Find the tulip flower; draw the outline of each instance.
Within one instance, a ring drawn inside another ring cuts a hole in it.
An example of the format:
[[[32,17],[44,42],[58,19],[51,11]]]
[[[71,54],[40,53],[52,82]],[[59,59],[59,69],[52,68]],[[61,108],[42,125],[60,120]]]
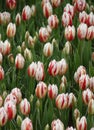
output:
[[[17,2],[16,0],[6,0],[6,4],[8,8],[12,10],[16,8]]]
[[[51,85],[50,83],[48,86],[48,97],[51,99],[55,99],[58,93],[58,89],[57,85],[53,84]]]
[[[64,126],[63,122],[60,121],[62,120],[57,119],[55,120],[53,120],[51,124],[51,130],[59,130],[57,129],[61,130],[64,130]]]
[[[0,126],[4,126],[7,122],[8,118],[7,113],[4,108],[5,107],[0,107]]]

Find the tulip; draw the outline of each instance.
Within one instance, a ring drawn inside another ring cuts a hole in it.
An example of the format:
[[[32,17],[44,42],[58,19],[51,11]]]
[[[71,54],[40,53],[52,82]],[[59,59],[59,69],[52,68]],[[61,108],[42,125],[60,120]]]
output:
[[[65,12],[64,12],[62,16],[62,25],[65,27],[70,25],[71,27],[72,25],[72,17],[69,13]]]
[[[79,13],[79,19],[80,23],[87,23],[87,20],[88,16],[86,12],[84,11],[83,11]]]
[[[75,6],[76,10],[80,12],[84,10],[85,10],[86,6],[86,0],[76,0],[75,2]]]
[[[48,17],[48,24],[53,30],[53,28],[57,28],[59,23],[59,21],[57,15],[52,15]]]
[[[3,60],[3,56],[1,52],[0,54],[0,64],[2,64]]]
[[[32,59],[32,53],[31,52],[27,47],[24,51],[24,55],[25,59],[29,60],[30,62]]]
[[[1,65],[0,68],[0,80],[3,80],[4,78],[4,71]]]
[[[33,130],[33,125],[31,120],[27,117],[22,121],[21,126],[21,130]]]
[[[63,53],[68,55],[71,54],[72,50],[72,46],[70,42],[68,40],[65,44],[65,45],[63,49]]]
[[[88,26],[94,26],[94,15],[92,11],[88,16],[87,18],[87,22]]]
[[[85,90],[89,85],[90,81],[89,76],[85,74],[86,75],[81,75],[81,77],[79,79],[79,86],[81,90]]]
[[[74,15],[74,6],[73,6],[68,3],[68,5],[67,3],[65,7],[64,8],[64,12],[66,12],[70,14],[73,19]]]
[[[50,83],[48,86],[48,97],[51,99],[55,99],[58,93],[58,89],[57,85],[53,84],[51,85]]]
[[[94,99],[91,99],[88,104],[88,113],[94,115]]]
[[[8,8],[12,10],[16,8],[17,2],[16,0],[6,0],[6,4]]]
[[[20,13],[17,13],[15,20],[16,24],[19,25],[20,25],[21,21],[21,17]]]
[[[53,11],[52,6],[50,3],[51,2],[46,2],[43,6],[43,13],[46,18],[48,18],[51,14],[52,16]]]
[[[22,69],[24,66],[25,61],[23,56],[19,53],[19,54],[16,55],[15,61],[15,65],[17,69]]]
[[[57,7],[60,6],[61,2],[61,0],[51,0],[51,2],[53,6],[53,7]]]
[[[28,75],[31,77],[35,77],[36,72],[37,68],[37,64],[34,62],[33,62],[29,65],[28,70]]]
[[[33,37],[29,35],[28,37],[27,35],[28,39],[28,43],[30,47],[34,47],[35,43],[34,38],[31,38]]]
[[[74,115],[75,120],[78,118],[80,118],[80,111],[76,108],[74,111],[73,115]]]
[[[72,93],[71,92],[68,96],[68,107],[70,107],[70,108],[74,105],[76,104],[76,98],[74,94]]]
[[[71,41],[75,38],[75,27],[73,26],[69,26],[65,28],[65,36],[66,40]]]
[[[67,127],[67,129],[65,130],[77,130],[75,128],[71,127]]]
[[[93,93],[94,92],[90,91],[90,89],[87,89],[83,91],[82,94],[82,98],[85,104],[88,105],[89,101],[93,98]]]
[[[42,62],[38,61],[37,65],[37,69],[35,75],[35,77],[37,81],[41,81],[44,80],[44,74],[45,76],[44,71],[44,66]]]
[[[3,54],[3,43],[4,45],[3,41],[0,40],[0,53]]]
[[[25,40],[29,40],[28,39],[30,35],[29,31],[26,31],[25,34]]]
[[[16,115],[16,107],[14,103],[10,100],[11,101],[6,102],[4,105],[5,110],[7,113],[9,121],[10,120],[14,119]]]
[[[56,107],[59,109],[64,109],[68,107],[68,94],[61,93],[63,94],[59,94],[56,98]]]
[[[9,62],[13,64],[14,62],[14,57],[12,53],[8,55]]]
[[[0,17],[1,15],[0,22],[2,24],[8,24],[10,22],[11,18],[11,17],[10,13],[5,11],[6,12],[1,13]]]
[[[5,40],[3,46],[3,55],[8,55],[10,53],[11,47],[10,42],[7,40]]]
[[[8,117],[6,112],[3,106],[2,108],[1,106],[0,111],[0,126],[4,126],[7,122]]]
[[[66,86],[64,82],[61,82],[60,86],[59,87],[60,93],[64,93],[66,89]]]
[[[53,120],[51,124],[51,130],[64,130],[64,126],[63,122],[60,121],[62,120],[57,119],[55,120]]]
[[[62,81],[66,86],[67,82],[67,79],[65,75],[63,75],[61,79],[61,83]]]
[[[1,95],[0,97],[0,107],[1,107],[3,103],[3,99]]]
[[[48,42],[48,43],[45,44],[43,50],[44,55],[47,57],[52,56],[53,52],[53,45],[52,44]]]
[[[17,120],[16,118],[17,124],[20,128],[22,121],[22,119],[20,115],[17,115]]]
[[[11,38],[15,36],[16,32],[16,25],[12,23],[9,23],[7,27],[7,32],[6,32],[8,37]]]
[[[87,130],[87,121],[85,116],[84,115],[81,119],[77,118],[76,123],[77,130]]]
[[[94,92],[94,77],[91,77],[90,79],[90,83],[89,87],[92,92]]]
[[[30,112],[30,104],[26,98],[22,100],[20,104],[20,110],[23,115],[28,115]]]
[[[39,29],[39,38],[41,42],[46,42],[47,41],[49,37],[49,33],[47,29],[48,28],[42,27]]]
[[[57,75],[59,70],[58,65],[55,59],[51,61],[50,62],[48,67],[48,71],[50,75],[55,76]]]
[[[11,94],[15,96],[17,100],[17,104],[21,102],[22,98],[22,94],[20,89],[18,88],[14,88],[11,90]]]
[[[31,9],[29,5],[27,5],[23,8],[22,13],[22,19],[25,21],[30,19],[31,17]]]
[[[35,16],[36,12],[36,7],[37,6],[33,5],[31,7],[31,16]]]
[[[86,37],[87,31],[88,29],[86,24],[85,23],[81,23],[77,29],[77,34],[79,39],[85,39]]]
[[[44,82],[40,81],[37,85],[35,91],[37,97],[40,98],[44,98],[46,96],[47,90],[47,86]]]
[[[94,37],[94,26],[90,26],[87,31],[87,33],[86,37],[88,40],[92,40]]]

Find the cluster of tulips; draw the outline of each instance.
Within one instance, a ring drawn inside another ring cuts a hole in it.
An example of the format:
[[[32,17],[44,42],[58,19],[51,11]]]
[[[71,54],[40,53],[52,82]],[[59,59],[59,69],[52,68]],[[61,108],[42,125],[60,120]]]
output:
[[[0,130],[8,130],[6,129],[15,130],[72,130],[94,130],[94,51],[93,45],[94,39],[94,6],[92,5],[92,1],[80,0],[74,0],[70,1],[66,0],[36,0],[38,1],[30,0],[23,0],[19,1],[15,0],[5,0],[5,3],[1,0],[0,5]]]

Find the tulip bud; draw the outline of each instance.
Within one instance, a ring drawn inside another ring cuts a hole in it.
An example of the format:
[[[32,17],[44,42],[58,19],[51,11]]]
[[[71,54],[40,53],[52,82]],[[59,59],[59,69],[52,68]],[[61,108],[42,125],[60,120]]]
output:
[[[21,130],[33,130],[33,125],[31,120],[27,117],[22,121],[21,126]]]
[[[21,50],[24,51],[26,48],[25,42],[23,41],[21,46]]]
[[[80,117],[80,111],[76,108],[74,111],[74,115],[73,113],[75,120]]]
[[[52,8],[52,4],[51,6],[50,2],[46,2],[45,4],[44,2],[43,9],[43,13],[46,18],[48,18],[51,14],[52,16],[53,11]]]
[[[29,36],[28,39],[28,43],[30,47],[34,47],[35,42],[33,38],[31,37],[33,36]]]
[[[66,89],[66,86],[64,82],[61,82],[60,87],[59,86],[60,93],[64,93]]]
[[[72,108],[72,106],[76,104],[77,101],[75,95],[72,93],[71,92],[68,96],[68,107]]]
[[[16,32],[16,25],[12,23],[9,23],[7,27],[7,32],[6,32],[8,37],[11,38],[15,36]]]
[[[1,65],[0,68],[0,80],[3,80],[4,78],[4,71]]]
[[[22,13],[22,19],[25,21],[30,19],[31,17],[31,8],[27,5],[23,8]]]
[[[3,106],[2,108],[1,106],[0,111],[0,126],[4,126],[7,122],[8,117],[6,112]]]
[[[14,119],[16,115],[16,108],[15,104],[11,101],[9,101],[5,103],[4,106],[6,113],[7,111],[8,119],[10,120]]]
[[[52,56],[53,52],[53,45],[52,44],[48,42],[48,43],[45,44],[43,50],[44,55],[47,57]]]
[[[33,5],[31,7],[31,16],[35,16],[36,14],[36,7],[37,6]]]
[[[31,77],[35,77],[36,72],[37,68],[37,64],[34,62],[33,62],[29,65],[28,70],[28,75]]]
[[[21,21],[21,17],[20,13],[17,13],[15,20],[17,25],[20,25]]]
[[[62,81],[66,86],[67,84],[67,79],[64,74],[61,79],[61,83]]]
[[[57,28],[59,23],[59,19],[58,19],[57,15],[52,15],[50,16],[49,16],[48,20],[48,24],[53,30],[53,28]]]
[[[50,130],[50,127],[48,123],[47,125],[46,125],[44,130]]]
[[[90,79],[90,83],[89,87],[92,92],[94,92],[94,77],[91,77]]]
[[[16,55],[15,61],[15,65],[17,69],[22,69],[24,66],[25,61],[23,56],[19,53],[19,54]]]
[[[14,57],[12,53],[8,55],[9,62],[10,61],[13,65],[14,61]]]
[[[86,75],[81,75],[81,77],[79,79],[79,86],[81,90],[85,90],[89,85],[90,82],[89,77],[89,76],[85,74]]]
[[[3,99],[1,95],[0,97],[0,107],[1,107],[3,103]]]
[[[40,98],[44,98],[46,96],[47,90],[47,86],[44,82],[40,81],[37,85],[35,91],[37,97]]]
[[[77,130],[87,130],[87,121],[85,116],[84,115],[81,119],[77,118],[76,123]]]
[[[22,94],[19,88],[13,88],[11,91],[11,93],[13,96],[14,94],[17,100],[17,104],[21,102],[22,98]]]
[[[26,31],[25,36],[25,40],[29,40],[28,39],[30,35],[29,31]]]
[[[40,106],[40,102],[39,98],[36,102],[36,108],[39,108]]]
[[[2,64],[3,60],[3,56],[1,52],[0,54],[0,64]]]
[[[93,115],[94,113],[94,99],[91,99],[88,104],[88,113]]]
[[[24,55],[25,59],[30,60],[28,61],[32,61],[32,53],[31,52],[27,47],[24,51]]]
[[[75,36],[75,27],[73,26],[69,26],[65,28],[65,36],[66,40],[70,41],[74,40]]]
[[[61,2],[61,0],[51,0],[52,5],[53,7],[57,7],[60,6]]]
[[[17,47],[17,52],[20,53],[21,53],[22,49],[21,51],[21,46],[19,44]]]
[[[77,34],[79,39],[85,39],[86,38],[87,30],[88,29],[86,24],[85,23],[81,23],[78,27],[77,30]]]
[[[51,99],[55,99],[58,94],[58,89],[57,85],[51,84],[53,85],[49,84],[48,87],[48,97]]]
[[[18,126],[20,127],[22,122],[22,119],[20,115],[17,115],[16,121]]]
[[[7,95],[7,91],[4,91],[2,96],[3,96],[4,101],[5,99],[6,98],[8,94]]]
[[[61,93],[63,94],[59,94],[56,98],[56,107],[59,109],[64,109],[68,107],[68,94]]]
[[[63,49],[64,54],[65,54],[69,55],[72,51],[72,47],[70,42],[68,40],[65,44],[65,45]]]
[[[64,126],[63,122],[62,122],[58,119],[54,120],[53,120],[51,124],[51,130],[64,130]]]
[[[8,8],[12,10],[16,8],[17,2],[16,0],[6,0],[6,4]]]
[[[3,43],[4,45],[3,41],[0,40],[0,53],[4,54],[3,53]]]
[[[32,103],[34,98],[33,94],[31,94],[30,99],[30,103]]]
[[[3,55],[8,55],[10,53],[11,47],[10,42],[7,40],[5,40],[3,46]]]
[[[23,115],[28,115],[30,112],[30,104],[26,98],[22,100],[20,104],[20,110]]]

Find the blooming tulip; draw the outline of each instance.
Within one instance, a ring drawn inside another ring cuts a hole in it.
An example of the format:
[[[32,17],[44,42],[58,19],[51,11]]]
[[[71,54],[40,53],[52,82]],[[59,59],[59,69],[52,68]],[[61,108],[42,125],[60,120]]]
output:
[[[25,21],[30,19],[31,17],[31,9],[29,5],[27,5],[23,8],[22,13],[22,19]]]
[[[55,99],[58,93],[58,89],[57,85],[51,84],[53,85],[49,84],[48,87],[48,97],[51,99]]]

